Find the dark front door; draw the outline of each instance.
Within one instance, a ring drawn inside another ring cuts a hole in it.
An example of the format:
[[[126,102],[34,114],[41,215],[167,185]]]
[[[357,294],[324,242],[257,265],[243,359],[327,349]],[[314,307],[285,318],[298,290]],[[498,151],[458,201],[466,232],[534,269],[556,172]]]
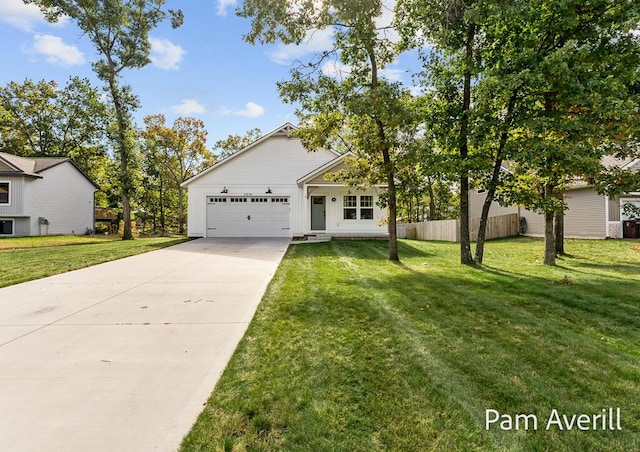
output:
[[[326,219],[325,196],[311,196],[311,230],[326,230]]]

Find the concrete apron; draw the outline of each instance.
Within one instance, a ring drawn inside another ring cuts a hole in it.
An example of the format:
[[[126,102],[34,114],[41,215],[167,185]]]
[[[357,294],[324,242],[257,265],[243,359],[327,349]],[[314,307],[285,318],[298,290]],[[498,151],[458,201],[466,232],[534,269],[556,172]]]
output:
[[[0,289],[0,451],[171,451],[176,449],[196,418],[250,322],[265,290],[288,246],[289,239],[200,239],[173,247],[56,276]]]

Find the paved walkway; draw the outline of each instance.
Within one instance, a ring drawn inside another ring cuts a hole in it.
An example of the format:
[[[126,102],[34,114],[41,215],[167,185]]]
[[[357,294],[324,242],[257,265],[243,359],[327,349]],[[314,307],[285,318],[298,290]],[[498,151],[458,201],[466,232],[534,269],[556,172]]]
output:
[[[200,239],[169,248],[52,277],[0,289],[0,451],[174,451],[194,422],[249,323],[264,292],[288,245],[288,239]]]

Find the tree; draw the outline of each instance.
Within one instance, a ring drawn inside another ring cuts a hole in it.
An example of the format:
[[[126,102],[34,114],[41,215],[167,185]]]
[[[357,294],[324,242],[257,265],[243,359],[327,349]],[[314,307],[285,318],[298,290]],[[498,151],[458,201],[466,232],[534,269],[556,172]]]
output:
[[[55,81],[48,82],[44,80],[37,82],[27,79],[23,83],[11,82],[0,88],[0,149],[4,152],[27,157],[68,157],[95,182],[100,186],[101,190],[107,190],[108,181],[102,167],[108,164],[105,142],[107,135],[107,126],[111,118],[109,110],[101,100],[99,91],[85,79],[71,77],[66,85],[60,89]],[[98,193],[98,199],[102,198],[105,192]]]
[[[225,139],[216,141],[213,146],[213,151],[216,152],[219,158],[223,159],[242,149],[243,149],[255,141],[263,135],[259,128],[255,128],[246,132],[244,136],[238,135],[230,135]]]
[[[138,105],[137,98],[132,94],[129,86],[121,84],[121,74],[124,69],[143,67],[150,63],[150,50],[149,31],[170,16],[173,28],[179,27],[183,21],[182,11],[162,10],[165,0],[110,0],[106,1],[92,0],[24,0],[25,3],[33,3],[39,6],[48,19],[53,22],[64,16],[70,17],[89,38],[101,56],[99,60],[93,63],[93,68],[99,79],[105,83],[116,118],[116,132],[114,138],[120,162],[120,178],[124,225],[123,240],[132,240],[130,195],[135,187],[129,166],[133,158],[133,143],[130,136],[132,129],[131,113]]]
[[[458,1],[443,2],[403,0],[398,6],[407,19],[403,32],[409,43],[416,45],[415,36],[423,36],[436,47],[425,57],[428,88],[426,95],[432,97],[435,108],[430,124],[435,124],[442,149],[457,150],[461,196],[461,262],[482,262],[487,216],[495,195],[504,200],[506,192],[511,202],[523,202],[547,216],[546,263],[554,262],[556,245],[553,221],[558,218],[557,232],[561,233],[560,218],[564,205],[560,198],[562,186],[576,177],[594,177],[599,167],[599,160],[614,141],[624,141],[623,125],[636,110],[625,88],[637,75],[637,47],[630,32],[638,22],[638,3],[634,2],[602,0],[585,4],[565,0],[549,0],[501,2],[496,0]],[[475,258],[471,259],[467,249],[468,219],[466,209],[469,175],[487,188]],[[523,176],[505,186],[499,166],[507,159]],[[541,189],[533,196],[535,186]]]
[[[167,127],[164,115],[159,114],[145,117],[146,129],[143,133],[148,145],[153,151],[154,160],[159,165],[160,181],[165,173],[172,187],[178,191],[178,215],[179,233],[183,235],[185,226],[184,209],[185,193],[181,184],[201,170],[213,164],[213,157],[206,147],[207,131],[203,122],[194,118],[186,118],[180,117],[175,120],[172,127]]]
[[[90,171],[90,162],[95,155],[102,153],[107,124],[109,117],[106,107],[102,102],[97,89],[91,86],[88,80],[76,77],[72,77],[64,88],[60,89],[56,82],[42,80],[36,83],[28,79],[21,83],[11,82],[0,89],[0,107],[5,113],[0,119],[0,147],[6,152],[29,157],[70,157],[85,173]]]
[[[355,154],[356,158],[351,160],[354,173],[347,178],[368,185],[384,181],[388,186],[385,201],[388,210],[389,260],[398,261],[396,223],[397,207],[395,174],[398,154],[399,130],[406,118],[403,101],[405,94],[398,84],[391,83],[381,77],[380,71],[396,57],[397,51],[396,44],[385,36],[388,26],[379,26],[377,22],[383,7],[381,0],[366,0],[354,4],[349,2],[327,1],[316,2],[279,0],[266,3],[259,0],[246,0],[242,6],[238,15],[252,19],[252,29],[244,38],[249,42],[272,43],[278,41],[298,44],[313,30],[333,29],[335,37],[335,49],[323,53],[319,58],[293,70],[290,81],[279,83],[280,95],[285,101],[301,105],[297,112],[301,120],[298,135],[307,149],[311,150],[341,143]],[[333,57],[334,63],[348,68],[343,76],[332,77],[324,66]]]
[[[539,212],[545,216],[545,264],[554,266],[557,252],[564,252],[562,216],[566,206],[562,195],[566,187],[578,180],[593,181],[604,171],[601,161],[605,155],[627,156],[636,150],[637,132],[634,128],[637,122],[638,95],[630,88],[638,84],[638,69],[640,65],[640,50],[637,37],[631,32],[640,20],[640,6],[635,2],[599,0],[584,4],[560,1],[540,0],[527,5],[521,12],[527,19],[527,28],[511,27],[527,45],[511,55],[510,63],[528,76],[516,113],[519,119],[511,138],[519,150],[513,157],[513,174],[502,192],[502,196]],[[507,36],[500,36],[500,40],[506,41]],[[542,9],[549,13],[540,15]]]

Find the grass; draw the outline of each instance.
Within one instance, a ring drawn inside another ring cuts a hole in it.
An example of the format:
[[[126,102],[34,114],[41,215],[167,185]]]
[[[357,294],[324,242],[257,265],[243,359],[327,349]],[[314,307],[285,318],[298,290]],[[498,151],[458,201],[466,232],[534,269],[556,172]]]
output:
[[[133,241],[123,241],[113,237],[95,236],[64,236],[52,237],[5,238],[0,240],[0,266],[3,270],[0,276],[0,287],[3,287],[49,276],[117,259],[147,252],[173,245],[182,242],[186,238],[151,238],[137,239]]]
[[[261,450],[366,451],[372,450],[531,451],[627,451],[640,450],[640,250],[637,241],[567,241],[567,251],[573,255],[560,258],[555,269],[541,265],[543,246],[540,240],[523,238],[489,242],[483,266],[467,267],[458,264],[458,244],[404,241],[400,245],[401,264],[386,262],[386,242],[366,241],[339,241],[291,246],[270,285],[252,323],[191,432],[183,440],[182,451]],[[620,407],[622,431],[544,429],[553,408],[561,414],[597,414],[607,407]],[[502,431],[497,424],[485,430],[485,412],[489,408],[504,414],[535,414],[539,420],[538,429]]]

